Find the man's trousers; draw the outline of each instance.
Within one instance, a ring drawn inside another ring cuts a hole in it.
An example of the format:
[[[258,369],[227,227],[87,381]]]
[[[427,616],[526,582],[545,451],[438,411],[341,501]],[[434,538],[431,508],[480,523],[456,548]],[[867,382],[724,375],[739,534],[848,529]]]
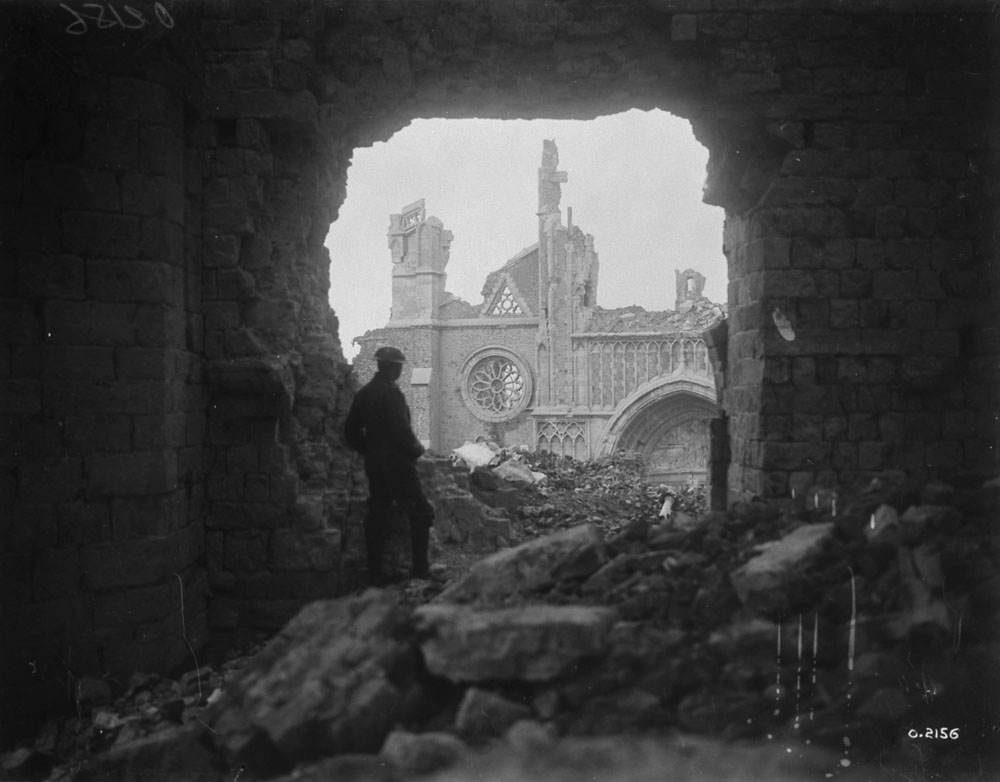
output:
[[[386,538],[389,533],[389,522],[392,505],[397,503],[408,515],[411,543],[412,569],[414,574],[426,575],[429,566],[428,557],[429,531],[434,519],[434,509],[424,494],[415,464],[389,471],[368,471],[369,495],[365,528],[366,549],[369,575],[375,578],[382,575],[383,557]]]

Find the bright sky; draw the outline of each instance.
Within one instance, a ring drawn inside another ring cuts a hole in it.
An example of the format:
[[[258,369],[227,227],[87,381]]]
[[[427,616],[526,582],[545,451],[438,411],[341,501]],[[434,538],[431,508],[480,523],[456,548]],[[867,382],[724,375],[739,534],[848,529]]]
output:
[[[695,140],[688,121],[660,111],[634,111],[587,121],[547,120],[416,120],[386,142],[355,150],[348,173],[346,199],[326,241],[331,257],[331,304],[340,321],[340,338],[348,361],[358,352],[351,340],[388,322],[391,303],[391,262],[386,237],[390,214],[423,197],[428,216],[435,216],[453,233],[446,290],[472,303],[482,302],[481,288],[488,273],[537,240],[537,176],[544,139],[555,139],[559,154],[559,169],[569,172],[560,203],[564,225],[567,221],[567,206],[573,209],[573,223],[592,236],[600,264],[596,304],[609,309],[637,304],[649,310],[672,310],[675,300],[674,269],[695,268],[707,277],[705,294],[715,302],[726,302],[727,269],[722,251],[723,210],[701,203],[708,151]]]

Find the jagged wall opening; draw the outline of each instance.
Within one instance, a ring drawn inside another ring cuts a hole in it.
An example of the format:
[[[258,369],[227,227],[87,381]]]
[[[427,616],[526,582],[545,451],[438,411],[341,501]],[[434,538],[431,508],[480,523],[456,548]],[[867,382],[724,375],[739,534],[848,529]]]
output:
[[[352,389],[327,301],[328,257],[322,243],[342,198],[352,149],[386,138],[416,116],[574,117],[658,106],[689,119],[711,156],[705,199],[728,210],[724,242],[730,268],[728,342],[712,349],[724,357],[723,420],[712,436],[731,457],[725,474],[729,495],[785,496],[805,485],[847,482],[890,466],[922,474],[995,469],[996,197],[987,184],[996,179],[993,16],[980,2],[910,2],[871,13],[868,3],[704,0],[580,3],[205,2],[170,7],[170,17],[96,18],[96,5],[5,3],[0,119],[4,124],[2,262],[2,463],[4,618],[3,701],[42,711],[66,700],[67,684],[88,671],[123,678],[138,665],[166,670],[183,663],[211,627],[225,631],[278,625],[304,601],[336,590],[337,539],[348,531],[358,490],[337,431]],[[775,309],[790,321],[795,340],[776,329]]]
[[[708,152],[694,137],[689,122],[660,111],[633,111],[586,121],[548,120],[420,119],[412,122],[385,142],[354,150],[348,171],[346,196],[326,241],[331,257],[331,305],[339,317],[344,354],[351,358],[357,348],[348,342],[388,323],[392,258],[385,239],[389,215],[419,197],[427,213],[441,219],[454,236],[447,268],[446,290],[464,302],[453,301],[448,317],[466,317],[462,304],[478,312],[492,279],[487,277],[536,241],[537,164],[543,139],[554,139],[570,178],[563,201],[563,217],[593,236],[601,261],[600,280],[588,303],[611,309],[636,305],[653,312],[675,308],[674,273],[692,265],[702,270],[709,284],[704,294],[714,302],[725,302],[727,269],[722,251],[723,211],[701,201]],[[609,193],[621,193],[629,198],[610,200]],[[533,291],[517,291],[534,301]]]

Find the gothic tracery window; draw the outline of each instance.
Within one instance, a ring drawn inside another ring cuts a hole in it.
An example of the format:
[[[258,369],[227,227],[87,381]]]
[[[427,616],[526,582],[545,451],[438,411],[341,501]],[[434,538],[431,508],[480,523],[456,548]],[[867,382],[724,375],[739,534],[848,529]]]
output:
[[[550,420],[538,422],[537,427],[536,448],[541,451],[546,451],[563,456],[571,456],[577,459],[583,459],[587,457],[586,434],[586,427],[581,421]]]
[[[498,421],[513,418],[525,408],[530,400],[531,390],[531,378],[524,366],[512,352],[498,348],[482,351],[467,362],[463,378],[462,393],[466,403],[475,415],[485,420]]]
[[[524,381],[518,368],[513,362],[501,357],[490,357],[480,362],[473,370],[469,383],[470,394],[478,407],[495,414],[507,412],[514,408],[523,397],[524,391]]]
[[[505,286],[496,300],[490,312],[491,315],[500,316],[519,315],[524,314],[518,302],[514,296],[509,286]]]

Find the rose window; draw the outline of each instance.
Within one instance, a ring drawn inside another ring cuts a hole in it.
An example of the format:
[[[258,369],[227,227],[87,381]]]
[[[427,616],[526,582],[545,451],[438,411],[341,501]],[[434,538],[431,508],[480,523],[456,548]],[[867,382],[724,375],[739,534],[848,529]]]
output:
[[[467,404],[478,417],[494,421],[512,418],[525,408],[530,398],[531,386],[530,377],[519,360],[510,351],[495,349],[485,355],[481,353],[467,362],[462,390]]]

